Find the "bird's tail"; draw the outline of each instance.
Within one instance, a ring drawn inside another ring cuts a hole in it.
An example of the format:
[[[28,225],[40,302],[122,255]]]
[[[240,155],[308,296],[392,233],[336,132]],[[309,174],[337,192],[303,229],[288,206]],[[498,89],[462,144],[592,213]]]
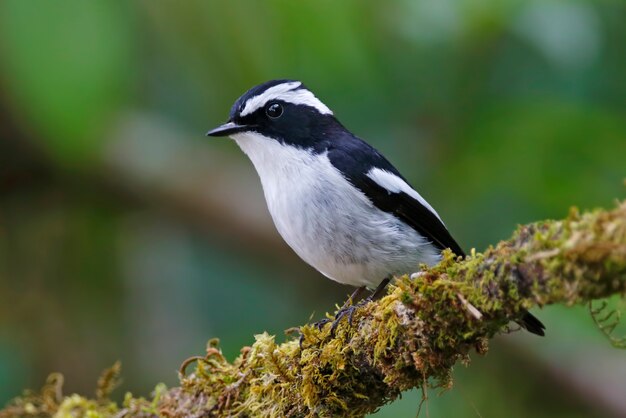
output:
[[[544,333],[545,328],[544,324],[537,318],[529,312],[525,312],[521,318],[521,319],[517,321],[519,325],[528,331],[532,333],[541,336],[545,336],[545,331]]]

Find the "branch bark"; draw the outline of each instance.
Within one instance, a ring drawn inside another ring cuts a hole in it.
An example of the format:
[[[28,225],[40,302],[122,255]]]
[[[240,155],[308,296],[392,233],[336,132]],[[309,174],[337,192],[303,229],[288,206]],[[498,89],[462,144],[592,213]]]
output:
[[[121,406],[111,402],[108,395],[118,374],[110,372],[99,381],[98,399],[91,400],[77,395],[62,397],[60,390],[62,380],[55,374],[39,394],[28,394],[15,400],[0,413],[0,417],[24,416],[81,416],[90,410],[91,416],[114,417],[180,417],[229,416],[254,417],[339,416],[360,417],[397,398],[402,391],[425,385],[451,388],[451,369],[456,362],[469,362],[468,353],[473,349],[482,354],[487,352],[489,338],[508,330],[508,324],[529,308],[551,304],[573,305],[616,294],[626,295],[626,201],[610,211],[599,210],[582,214],[573,208],[565,220],[540,222],[519,227],[512,238],[480,253],[473,252],[465,260],[457,260],[447,251],[441,264],[412,275],[398,278],[385,297],[357,310],[352,327],[343,320],[332,337],[329,324],[320,330],[310,325],[304,325],[302,347],[296,338],[278,345],[268,333],[257,335],[254,345],[242,348],[240,357],[230,364],[214,342],[209,342],[205,356],[191,358],[181,366],[180,386],[168,389],[158,385],[151,399],[127,397]]]

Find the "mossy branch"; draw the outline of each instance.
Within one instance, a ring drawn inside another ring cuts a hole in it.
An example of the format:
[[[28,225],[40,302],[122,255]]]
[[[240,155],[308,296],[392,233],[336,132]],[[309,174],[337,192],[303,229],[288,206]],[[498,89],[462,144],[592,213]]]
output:
[[[302,348],[296,339],[278,345],[269,334],[258,334],[253,345],[242,349],[239,357],[231,364],[223,357],[215,342],[210,342],[205,356],[192,358],[183,364],[179,387],[169,389],[159,386],[150,400],[128,396],[121,406],[111,402],[106,395],[114,384],[110,381],[118,372],[111,372],[102,379],[97,398],[90,400],[75,395],[63,398],[60,394],[61,379],[56,375],[40,394],[28,394],[16,400],[0,413],[0,417],[19,416],[48,416],[133,417],[164,416],[172,417],[231,416],[249,417],[332,416],[360,417],[397,398],[402,391],[425,385],[450,387],[453,364],[467,361],[470,350],[485,354],[489,338],[505,331],[511,320],[518,319],[525,309],[550,304],[579,304],[616,294],[626,295],[626,203],[621,203],[612,211],[599,210],[581,215],[574,208],[565,220],[540,222],[519,227],[513,237],[481,253],[473,253],[464,260],[456,260],[448,251],[440,265],[423,269],[412,277],[398,278],[385,297],[358,310],[351,328],[345,320],[339,325],[335,337],[329,334],[330,325],[320,330],[312,326],[304,326]],[[192,363],[196,366],[190,374],[185,373]]]

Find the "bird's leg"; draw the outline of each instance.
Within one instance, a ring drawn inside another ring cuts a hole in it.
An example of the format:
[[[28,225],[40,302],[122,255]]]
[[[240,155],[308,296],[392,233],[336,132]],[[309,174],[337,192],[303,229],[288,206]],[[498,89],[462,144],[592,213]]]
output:
[[[367,289],[364,285],[360,287],[356,288],[344,303],[335,316],[335,321],[337,321],[337,318],[341,317],[340,313],[344,311],[354,304],[354,301]],[[316,327],[320,330],[322,329],[324,325],[331,321],[327,317],[313,323],[312,325]],[[302,348],[302,344],[304,340],[304,335],[301,331],[299,341],[300,348]],[[352,321],[352,314],[350,314],[350,324]]]
[[[346,300],[335,316],[335,321],[340,315],[340,313],[344,311],[354,304],[354,301],[366,290],[366,286],[362,286],[355,289],[352,293]],[[325,318],[312,324],[320,330],[326,323],[330,322],[330,319],[326,318]]]
[[[353,291],[353,292],[344,303],[340,310],[347,308],[349,306],[353,305],[355,300],[366,290],[366,286],[362,286],[357,288]]]
[[[348,320],[349,326],[352,326],[352,322],[355,311],[360,307],[379,297],[383,292],[385,288],[390,281],[390,277],[385,277],[373,292],[368,297],[363,299],[356,304],[345,305],[352,300],[354,295],[361,292],[364,287],[357,289],[340,310],[336,314],[331,328],[330,335],[334,335],[337,327],[344,316],[348,315]]]
[[[390,282],[391,278],[389,277],[385,277],[371,295],[366,298],[366,302],[369,302],[376,299],[381,296],[387,285]]]

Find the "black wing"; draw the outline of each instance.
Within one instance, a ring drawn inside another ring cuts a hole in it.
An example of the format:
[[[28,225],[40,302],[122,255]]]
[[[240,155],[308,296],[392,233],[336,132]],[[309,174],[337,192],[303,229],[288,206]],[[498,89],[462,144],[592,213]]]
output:
[[[405,192],[394,193],[381,186],[366,175],[373,168],[378,168],[389,172],[407,182],[395,168],[375,149],[363,141],[351,135],[345,135],[340,141],[334,141],[328,148],[328,157],[333,165],[356,187],[360,189],[372,202],[377,208],[394,215],[410,226],[440,249],[450,248],[456,255],[465,256],[464,252],[451,235],[441,220],[428,208]]]

